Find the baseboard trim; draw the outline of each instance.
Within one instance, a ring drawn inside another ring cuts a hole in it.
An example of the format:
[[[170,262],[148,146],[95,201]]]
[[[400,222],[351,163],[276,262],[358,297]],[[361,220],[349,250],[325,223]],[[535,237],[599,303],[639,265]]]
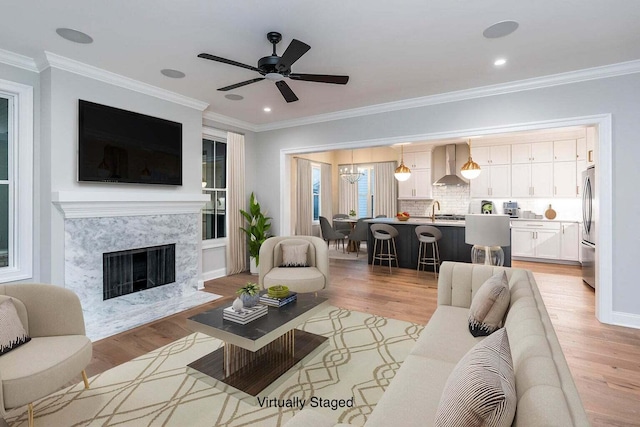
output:
[[[523,257],[512,256],[512,260],[518,261],[522,261],[542,263],[558,264],[580,266],[581,264],[579,261],[563,260],[537,258]]]
[[[612,311],[612,324],[619,326],[627,327],[631,328],[640,329],[640,315],[636,314],[629,313],[616,311]]]
[[[220,268],[222,269],[218,269],[205,272],[202,273],[201,280],[198,281],[198,286],[199,290],[204,288],[204,283],[207,281],[220,278],[226,276],[226,268]]]

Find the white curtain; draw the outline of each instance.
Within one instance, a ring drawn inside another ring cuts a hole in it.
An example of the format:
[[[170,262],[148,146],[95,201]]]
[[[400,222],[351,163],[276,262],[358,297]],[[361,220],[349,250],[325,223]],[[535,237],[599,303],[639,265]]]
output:
[[[339,213],[345,214],[349,214],[349,211],[352,210],[358,212],[358,187],[357,183],[351,184],[340,177],[339,192]]]
[[[394,217],[397,212],[397,183],[394,174],[396,167],[396,161],[390,162],[376,163],[374,166],[374,215],[385,215],[389,217]]]
[[[244,223],[244,218],[240,213],[240,209],[246,210],[245,177],[245,157],[244,136],[239,134],[228,132],[227,137],[227,163],[229,169],[227,187],[227,210],[228,224],[227,267],[227,275],[239,273],[247,269],[246,262],[247,251],[246,244],[246,235],[240,228]]]
[[[333,214],[333,210],[332,175],[332,165],[323,163],[321,166],[321,193],[320,195],[321,211],[320,215],[325,217],[331,220]]]
[[[312,235],[312,207],[313,203],[312,194],[312,169],[310,160],[297,158],[297,195],[296,224],[295,231],[296,235]]]

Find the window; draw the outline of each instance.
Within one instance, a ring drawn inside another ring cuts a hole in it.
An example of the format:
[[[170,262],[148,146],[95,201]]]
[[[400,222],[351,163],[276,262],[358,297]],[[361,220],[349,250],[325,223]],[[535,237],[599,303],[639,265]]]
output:
[[[321,167],[318,165],[312,165],[312,204],[313,202],[312,211],[312,220],[318,223],[321,210],[321,200],[320,196],[321,190]]]
[[[358,217],[373,217],[373,213],[374,181],[373,182],[374,174],[374,169],[372,165],[359,165],[359,170],[365,174],[358,182]]]
[[[226,177],[227,167],[227,157],[226,142],[206,137],[203,141],[202,174],[202,181],[203,193],[209,195],[210,199],[203,210],[203,240],[216,239],[226,237],[226,209],[227,181]]]
[[[32,278],[33,229],[33,87],[6,81],[0,79],[0,283]]]

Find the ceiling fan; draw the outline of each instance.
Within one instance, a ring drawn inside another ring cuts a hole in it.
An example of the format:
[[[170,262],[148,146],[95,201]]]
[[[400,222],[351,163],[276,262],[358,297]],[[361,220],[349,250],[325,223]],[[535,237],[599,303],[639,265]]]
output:
[[[220,57],[205,53],[198,54],[198,57],[248,69],[259,73],[265,77],[256,78],[217,89],[220,91],[227,91],[266,79],[274,82],[284,98],[288,103],[297,101],[299,99],[283,79],[287,78],[297,80],[326,83],[339,84],[345,84],[349,81],[349,76],[328,75],[320,74],[303,74],[291,72],[291,65],[303,56],[310,48],[310,46],[294,38],[281,57],[276,54],[276,45],[281,41],[282,37],[280,33],[276,32],[269,32],[266,37],[273,46],[273,51],[272,55],[261,58],[258,62],[258,66],[255,67]]]

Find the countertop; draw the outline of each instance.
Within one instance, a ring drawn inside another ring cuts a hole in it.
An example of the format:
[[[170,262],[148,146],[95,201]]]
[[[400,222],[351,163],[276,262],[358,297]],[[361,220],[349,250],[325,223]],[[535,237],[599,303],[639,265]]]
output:
[[[465,227],[465,220],[437,220],[433,221],[429,218],[410,218],[406,221],[401,221],[394,217],[392,218],[377,218],[366,220],[364,222],[373,223],[378,223],[394,225],[411,225],[415,226],[420,225],[446,226],[455,227]]]
[[[566,222],[579,223],[583,222],[581,220],[571,219],[564,219],[560,218],[560,219],[556,218],[552,220],[546,219],[547,218],[540,219],[536,219],[516,218],[511,218],[511,221],[526,221],[530,222],[534,221],[541,222]]]

